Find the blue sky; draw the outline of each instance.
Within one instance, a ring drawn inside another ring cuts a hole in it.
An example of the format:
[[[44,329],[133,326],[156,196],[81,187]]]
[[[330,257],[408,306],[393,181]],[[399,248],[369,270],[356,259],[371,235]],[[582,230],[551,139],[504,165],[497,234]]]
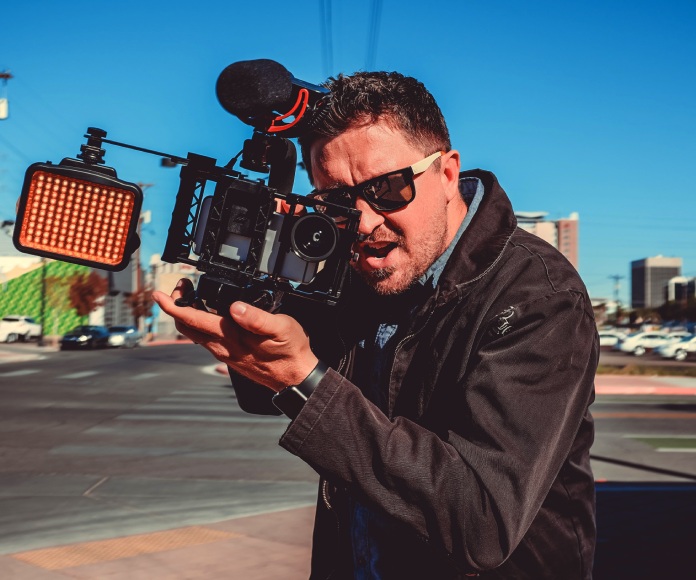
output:
[[[249,2],[150,2],[12,1],[3,5],[0,41],[0,71],[9,70],[14,77],[1,89],[9,100],[10,117],[0,122],[0,219],[12,219],[26,167],[33,162],[75,157],[89,125],[104,128],[111,139],[182,156],[191,151],[226,162],[237,153],[252,130],[220,108],[215,95],[216,76],[231,62],[260,58],[277,59],[297,77],[317,84],[331,74],[367,69],[396,70],[421,79],[440,102],[465,168],[481,167],[495,172],[518,211],[547,211],[552,219],[580,213],[580,271],[593,297],[613,297],[615,276],[622,276],[620,297],[629,301],[630,261],[660,254],[684,258],[684,275],[696,276],[696,1],[477,1],[438,3],[386,0],[313,0]],[[144,256],[162,251],[178,184],[178,170],[160,168],[159,158],[106,145],[106,161],[125,180],[154,184],[146,190],[145,209],[152,210],[153,220],[143,231]],[[296,179],[295,192],[306,193],[310,188],[302,173]]]

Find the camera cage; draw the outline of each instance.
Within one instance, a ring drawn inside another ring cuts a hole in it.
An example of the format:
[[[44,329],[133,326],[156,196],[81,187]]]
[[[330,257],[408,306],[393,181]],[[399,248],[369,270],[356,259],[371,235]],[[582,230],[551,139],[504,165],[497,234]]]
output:
[[[205,273],[200,279],[195,294],[181,302],[188,305],[196,301],[219,312],[236,300],[243,300],[269,310],[273,309],[285,293],[329,304],[335,304],[340,297],[342,286],[353,254],[352,247],[358,236],[359,211],[292,193],[283,193],[259,180],[249,180],[237,171],[217,166],[216,159],[189,153],[180,175],[180,185],[162,258],[165,262],[190,264]],[[335,238],[330,251],[324,251],[318,256],[310,255],[297,246],[298,223],[312,217],[317,222],[330,222]],[[221,248],[233,229],[233,222],[240,222],[240,207],[243,211],[242,221],[247,222],[248,251],[244,257],[236,259],[222,254]],[[284,266],[295,256],[308,263],[321,263],[321,271],[308,284],[284,272]],[[281,220],[274,260],[270,267],[264,264],[267,255],[269,228],[275,216]],[[216,186],[205,222],[202,218],[207,182],[215,182]],[[346,218],[339,229],[324,213],[315,211],[319,206],[330,207],[333,213]],[[270,144],[295,148],[292,143],[283,138],[272,136]],[[278,179],[271,164],[269,183],[287,180],[287,176]],[[281,203],[285,208],[283,214],[277,210]],[[201,236],[199,229],[203,226],[205,230]],[[200,245],[194,243],[198,237]]]
[[[239,155],[224,166],[217,166],[217,159],[192,153],[185,158],[108,139],[103,129],[88,128],[78,159],[65,158],[57,167],[46,163],[47,171],[78,173],[83,182],[102,182],[106,174],[116,179],[114,168],[104,166],[104,143],[159,156],[170,166],[181,165],[179,186],[162,256],[164,262],[188,264],[203,272],[193,293],[178,301],[180,305],[202,307],[225,316],[233,301],[242,300],[267,310],[275,310],[284,295],[292,295],[331,305],[338,301],[353,255],[352,245],[358,239],[359,210],[312,199],[289,191],[293,186],[296,161],[296,146],[284,137],[255,130],[252,139],[245,141],[240,166],[255,171],[269,173],[268,184],[262,179],[252,180],[233,168]],[[21,251],[109,270],[126,268],[128,255],[115,267],[102,263],[81,260],[62,250],[40,251],[22,244],[15,238],[15,244]],[[221,249],[235,234],[241,221],[248,252],[234,258]],[[139,202],[130,226],[126,253],[131,254],[139,245],[136,228],[140,207]],[[18,216],[20,222],[33,175],[28,170]],[[339,228],[324,212],[316,210],[321,206],[332,209],[332,214],[344,218]],[[296,274],[298,264],[310,266],[310,275]],[[141,191],[136,184],[118,180],[119,185]],[[212,196],[205,193],[209,181],[216,184]],[[207,203],[207,216],[202,210]]]

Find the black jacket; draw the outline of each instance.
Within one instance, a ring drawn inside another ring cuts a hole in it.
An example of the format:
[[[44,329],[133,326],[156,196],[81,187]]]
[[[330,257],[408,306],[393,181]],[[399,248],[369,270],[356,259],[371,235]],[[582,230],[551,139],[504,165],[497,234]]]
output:
[[[297,418],[289,426],[279,443],[313,467],[322,477],[314,533],[312,578],[350,578],[352,566],[345,511],[346,493],[397,521],[402,531],[393,538],[394,554],[386,578],[450,579],[477,572],[485,578],[591,579],[595,537],[594,483],[588,454],[593,440],[593,421],[588,408],[595,398],[593,384],[599,349],[591,302],[576,271],[558,251],[539,238],[518,228],[510,202],[493,174],[478,169],[461,174],[480,178],[486,188],[483,200],[449,260],[436,288],[411,320],[410,327],[401,329],[391,368],[387,416],[378,409],[350,381],[358,345],[370,332],[374,320],[384,312],[385,300],[376,298],[358,282],[353,280],[338,306],[330,308],[289,302],[287,307],[309,334],[315,354],[332,366]],[[268,390],[260,395],[241,379],[234,381],[241,407],[252,412],[271,412]]]

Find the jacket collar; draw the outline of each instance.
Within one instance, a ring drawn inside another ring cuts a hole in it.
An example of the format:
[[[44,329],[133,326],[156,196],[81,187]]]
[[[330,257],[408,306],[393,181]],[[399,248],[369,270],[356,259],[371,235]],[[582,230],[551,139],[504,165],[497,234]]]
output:
[[[475,169],[460,173],[460,178],[473,177],[480,179],[484,187],[484,194],[476,213],[457,244],[439,280],[439,302],[447,300],[452,292],[456,292],[457,288],[476,280],[488,271],[500,257],[517,225],[517,221],[510,200],[492,172]]]

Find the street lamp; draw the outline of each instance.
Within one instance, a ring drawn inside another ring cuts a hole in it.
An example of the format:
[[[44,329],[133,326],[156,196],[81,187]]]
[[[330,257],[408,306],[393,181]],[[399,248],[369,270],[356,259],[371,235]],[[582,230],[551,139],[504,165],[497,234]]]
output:
[[[6,120],[9,115],[9,103],[6,92],[7,82],[9,79],[13,78],[9,71],[0,72],[0,78],[2,81],[2,89],[0,92],[0,120]]]

